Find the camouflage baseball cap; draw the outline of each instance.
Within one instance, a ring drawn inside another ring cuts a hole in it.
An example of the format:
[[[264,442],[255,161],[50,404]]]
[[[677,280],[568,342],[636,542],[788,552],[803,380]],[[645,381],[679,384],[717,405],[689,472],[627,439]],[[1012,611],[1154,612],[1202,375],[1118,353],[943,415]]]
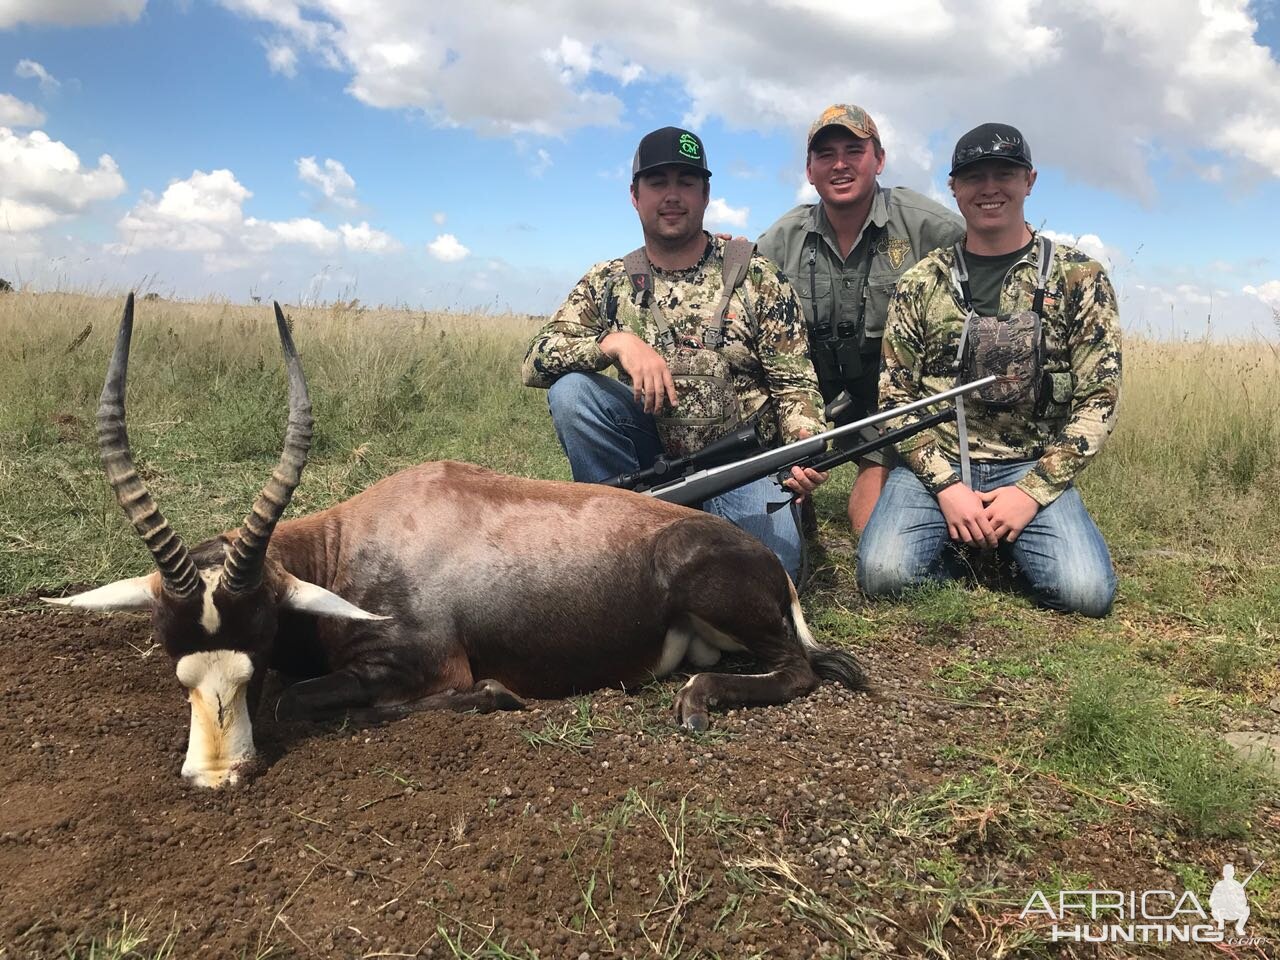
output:
[[[708,178],[712,175],[707,166],[705,151],[701,140],[694,133],[675,127],[664,127],[647,134],[640,142],[633,159],[633,180],[650,169],[671,164],[692,167]]]
[[[1029,147],[1020,131],[1010,125],[997,123],[985,123],[964,134],[957,142],[954,150],[950,175],[954,175],[962,168],[978,161],[989,159],[1000,159],[1033,169]]]
[[[829,126],[838,126],[848,130],[858,138],[871,139],[879,145],[880,141],[878,129],[874,121],[867,112],[860,107],[850,104],[835,104],[828,107],[810,127],[807,139],[807,150],[811,147],[814,139],[820,131]]]

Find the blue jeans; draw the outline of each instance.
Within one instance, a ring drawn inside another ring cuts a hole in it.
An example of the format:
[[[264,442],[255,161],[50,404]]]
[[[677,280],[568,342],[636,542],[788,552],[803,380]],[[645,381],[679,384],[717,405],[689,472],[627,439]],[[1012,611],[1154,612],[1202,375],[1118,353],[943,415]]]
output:
[[[1013,544],[1002,542],[997,550],[1015,564],[1037,602],[1049,608],[1100,617],[1110,612],[1117,582],[1106,543],[1075,488],[1071,486],[1048,506],[1041,508]],[[957,549],[947,549],[951,543],[946,522],[936,499],[909,468],[900,465],[892,471],[859,543],[857,570],[859,585],[866,596],[894,595],[909,587],[960,577],[964,570]],[[973,489],[984,492],[1015,483],[1034,467],[1034,461],[973,462]]]
[[[556,432],[570,464],[575,482],[599,482],[610,477],[651,466],[662,451],[654,420],[635,401],[630,386],[598,373],[569,373],[559,378],[548,391],[548,403]],[[701,509],[725,519],[760,540],[774,552],[794,581],[799,577],[801,558],[801,538],[790,509],[767,510],[767,505],[790,499],[790,492],[783,490],[774,478],[766,477],[704,501]]]

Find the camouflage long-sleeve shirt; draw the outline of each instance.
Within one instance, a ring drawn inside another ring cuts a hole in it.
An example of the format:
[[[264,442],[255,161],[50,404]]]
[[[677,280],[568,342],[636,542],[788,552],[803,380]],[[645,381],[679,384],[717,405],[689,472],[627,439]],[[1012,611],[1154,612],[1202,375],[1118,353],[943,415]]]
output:
[[[810,358],[800,303],[777,267],[764,256],[754,255],[745,278],[731,298],[726,317],[724,346],[719,351],[729,365],[744,418],[764,410],[761,419],[765,431],[790,442],[803,430],[815,433],[825,429],[821,417],[822,403]],[[641,297],[618,258],[594,265],[531,342],[522,366],[523,382],[529,386],[547,388],[564,373],[602,371],[614,362],[601,351],[599,340],[614,330],[630,331],[657,349],[659,330],[650,310],[640,306]],[[714,323],[723,290],[722,271],[724,240],[709,237],[706,251],[696,266],[676,271],[653,268],[654,288],[665,320],[679,338],[702,338],[703,327]],[[631,382],[620,369],[619,379]]]
[[[1016,485],[1044,507],[1058,497],[1094,457],[1114,426],[1121,385],[1121,333],[1114,290],[1102,266],[1075,248],[1057,244],[1044,302],[1044,375],[1040,410],[1029,401],[1011,409],[996,409],[971,399],[965,402],[970,457],[977,461],[1037,460],[1036,466]],[[900,278],[891,303],[883,344],[880,402],[882,408],[897,406],[953,386],[957,377],[955,362],[965,314],[950,277],[955,251],[947,246],[933,252]],[[921,433],[899,444],[899,453],[927,487],[935,493],[957,479],[952,464],[959,459],[959,443],[954,422]],[[1040,245],[1032,244],[1031,252],[1009,270],[1000,292],[1000,316],[1032,309]]]

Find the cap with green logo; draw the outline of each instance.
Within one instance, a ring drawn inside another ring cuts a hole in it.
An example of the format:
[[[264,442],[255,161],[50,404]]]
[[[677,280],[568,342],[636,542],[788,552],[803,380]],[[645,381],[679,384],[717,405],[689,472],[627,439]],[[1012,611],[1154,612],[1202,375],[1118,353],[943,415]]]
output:
[[[822,114],[810,126],[807,139],[807,149],[811,148],[814,139],[824,128],[836,126],[848,130],[860,139],[870,139],[879,145],[880,141],[878,129],[873,119],[860,107],[850,104],[833,104],[824,110]]]
[[[633,179],[653,168],[674,164],[686,166],[696,169],[706,177],[710,177],[711,173],[707,166],[705,151],[701,140],[694,133],[675,127],[665,127],[647,134],[640,142],[633,160]]]

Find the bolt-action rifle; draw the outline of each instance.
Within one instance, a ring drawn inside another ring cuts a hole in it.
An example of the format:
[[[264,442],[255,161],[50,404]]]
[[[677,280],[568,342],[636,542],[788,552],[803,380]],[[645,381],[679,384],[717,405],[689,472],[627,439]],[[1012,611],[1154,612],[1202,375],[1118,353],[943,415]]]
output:
[[[844,449],[827,451],[830,441],[972,392],[998,379],[993,375],[893,408],[786,445],[762,452],[757,424],[746,424],[689,456],[669,459],[660,457],[651,468],[606,479],[605,484],[643,492],[658,499],[693,507],[712,497],[767,476],[776,475],[780,482],[789,477],[793,466],[808,467],[823,472],[955,418],[954,405],[932,413],[908,425],[886,431],[875,438]],[[828,416],[841,399],[837,397],[827,409]]]

